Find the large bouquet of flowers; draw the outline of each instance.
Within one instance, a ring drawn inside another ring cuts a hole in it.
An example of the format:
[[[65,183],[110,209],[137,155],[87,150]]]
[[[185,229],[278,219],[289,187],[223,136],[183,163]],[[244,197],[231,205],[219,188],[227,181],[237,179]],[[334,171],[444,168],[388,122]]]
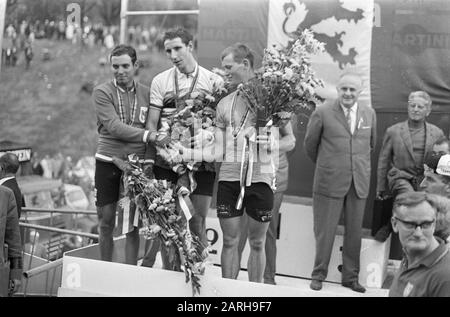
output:
[[[247,100],[251,111],[256,114],[257,119],[256,128],[271,126],[279,126],[291,118],[293,114],[300,112],[303,109],[312,110],[321,99],[314,90],[318,87],[323,86],[323,82],[317,78],[311,66],[309,55],[316,54],[324,50],[324,44],[314,39],[313,33],[309,30],[305,29],[297,38],[289,42],[288,46],[279,48],[276,47],[265,49],[261,68],[256,72],[256,76],[246,83],[241,84],[238,88],[239,90]]]
[[[157,131],[170,136],[171,144],[162,146],[156,146],[158,155],[178,174],[177,189],[176,193],[181,203],[181,208],[184,213],[191,213],[191,204],[189,196],[196,188],[196,183],[193,174],[202,164],[202,158],[196,157],[183,158],[182,151],[183,148],[190,148],[196,143],[192,140],[201,135],[200,143],[205,146],[212,146],[214,139],[214,135],[216,111],[217,105],[221,99],[229,93],[230,86],[223,72],[217,69],[213,69],[217,76],[221,76],[223,80],[219,81],[214,81],[214,85],[211,94],[203,92],[193,92],[176,100],[174,100],[176,107],[170,114],[161,119],[161,128]],[[211,165],[207,166],[211,171],[215,168]],[[204,143],[204,138],[209,142]]]
[[[176,110],[174,111],[161,122],[161,127],[158,132],[168,133],[174,146],[170,147],[157,147],[158,154],[168,163],[172,166],[183,164],[187,170],[193,170],[197,166],[199,162],[185,162],[179,152],[177,143],[185,148],[190,148],[192,137],[199,135],[205,135],[208,140],[212,143],[215,126],[216,109],[219,101],[225,96],[230,93],[230,84],[225,80],[227,76],[220,70],[215,68],[211,71],[223,78],[219,85],[216,81],[213,86],[213,90],[211,94],[204,92],[193,92],[188,95],[176,100]]]
[[[121,200],[120,204],[129,204],[130,202],[134,205],[142,220],[144,227],[144,236],[148,239],[160,239],[163,246],[168,251],[170,264],[175,267],[174,263],[180,262],[184,269],[187,284],[191,280],[193,295],[200,293],[200,280],[198,275],[204,274],[205,266],[205,261],[208,255],[206,248],[202,244],[198,237],[189,231],[188,220],[184,218],[176,212],[174,185],[169,182],[162,180],[150,179],[146,177],[138,161],[137,157],[131,157],[127,162],[116,158],[112,160],[120,169],[124,171],[124,183],[125,197]]]
[[[236,205],[236,209],[241,209],[246,187],[251,184],[252,170],[254,155],[251,144],[255,139],[274,141],[269,138],[272,127],[280,127],[290,120],[293,115],[305,110],[310,111],[314,109],[317,102],[322,99],[315,92],[316,87],[323,86],[323,82],[315,76],[309,57],[312,54],[316,54],[324,50],[323,43],[315,40],[312,32],[306,29],[285,47],[274,47],[265,49],[261,68],[256,71],[254,77],[238,86],[238,91],[247,101],[248,109],[256,116],[256,134],[246,135],[246,148],[248,148],[248,156],[241,161],[241,177],[240,181],[241,189]],[[270,156],[270,163],[272,167],[273,178],[272,189],[275,190],[275,169],[273,156]]]

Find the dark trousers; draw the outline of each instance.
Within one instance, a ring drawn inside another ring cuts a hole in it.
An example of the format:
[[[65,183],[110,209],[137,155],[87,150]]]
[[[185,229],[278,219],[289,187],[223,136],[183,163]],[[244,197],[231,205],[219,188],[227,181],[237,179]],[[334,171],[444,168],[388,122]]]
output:
[[[337,228],[342,212],[344,212],[344,222],[345,228],[343,248],[342,254],[343,258],[342,282],[349,282],[358,281],[358,276],[360,268],[360,255],[362,232],[362,225],[366,199],[361,199],[357,196],[353,181],[349,190],[345,197],[339,198],[328,197],[314,192],[313,199],[314,231],[316,243],[316,251],[314,267],[312,274],[312,279],[323,280],[327,277],[329,264]]]

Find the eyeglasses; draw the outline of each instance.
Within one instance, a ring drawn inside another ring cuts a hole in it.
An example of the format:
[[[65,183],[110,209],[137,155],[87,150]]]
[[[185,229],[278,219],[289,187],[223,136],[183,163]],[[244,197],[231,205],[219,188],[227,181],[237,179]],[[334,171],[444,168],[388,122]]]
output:
[[[418,107],[419,109],[423,109],[427,107],[425,106],[427,105],[418,103],[410,102],[409,100],[408,105],[409,107],[413,108]]]
[[[422,231],[423,230],[427,230],[431,228],[434,223],[435,223],[436,219],[434,219],[431,221],[425,221],[421,223],[420,223],[405,221],[396,217],[393,218],[402,223],[405,229],[412,231],[417,229],[417,227],[420,227]]]

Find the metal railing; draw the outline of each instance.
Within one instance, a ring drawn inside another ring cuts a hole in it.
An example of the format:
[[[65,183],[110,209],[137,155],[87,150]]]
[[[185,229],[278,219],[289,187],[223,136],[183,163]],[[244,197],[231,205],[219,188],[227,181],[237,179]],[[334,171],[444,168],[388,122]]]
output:
[[[63,261],[62,257],[61,259],[56,260],[40,266],[29,270],[24,272],[23,271],[23,276],[27,279],[45,272],[52,269],[56,268],[62,265]]]
[[[68,214],[72,214],[76,216],[81,215],[96,215],[96,211],[84,210],[58,209],[26,208],[22,209],[24,216],[21,220],[27,221],[32,218],[26,215],[31,212],[42,214],[50,214],[50,226],[35,224],[24,222],[19,222],[20,227],[25,231],[24,235],[28,236],[28,231],[30,231],[30,251],[26,253],[29,258],[27,270],[23,274],[25,281],[23,288],[23,293],[19,293],[14,296],[27,296],[29,281],[35,277],[36,281],[45,284],[45,294],[38,294],[34,293],[28,294],[34,296],[54,296],[55,281],[56,277],[61,272],[62,258],[58,258],[63,254],[63,246],[66,241],[65,235],[87,238],[86,244],[92,243],[92,240],[98,240],[99,236],[96,234],[62,228],[54,227],[54,216]],[[54,236],[50,236],[46,249],[47,258],[41,258],[40,261],[45,260],[48,262],[33,268],[32,265],[33,259],[37,259],[35,255],[39,241],[39,232],[49,232],[58,235]],[[51,261],[51,254],[56,254],[56,260]],[[45,283],[41,276],[45,273]],[[51,280],[49,282],[50,273],[53,273]],[[25,248],[22,253],[25,259]],[[74,228],[77,229],[76,223]]]
[[[27,212],[46,213],[51,213],[70,214],[82,214],[93,215],[97,215],[97,212],[92,210],[84,210],[64,209],[52,209],[36,208],[22,207],[22,212]]]
[[[95,216],[97,215],[97,212],[92,210],[85,210],[63,209],[52,209],[38,208],[22,207],[22,212],[25,216],[20,218],[26,222],[33,220],[39,220],[39,217],[34,217],[32,218],[27,215],[30,213],[49,214],[50,220],[49,226],[52,227],[54,226],[54,215],[67,215],[69,214],[74,215],[74,228],[77,229],[78,227],[78,219],[80,215]]]
[[[128,11],[128,4],[129,0],[121,0],[120,25],[120,37],[119,39],[121,44],[125,44],[126,42],[127,27],[128,23],[127,18],[130,16],[159,15],[199,15],[200,10],[175,10],[171,9],[167,10],[162,10],[140,11]],[[199,1],[197,1],[197,6],[199,5]]]
[[[197,15],[199,14],[199,10],[152,10],[148,11],[127,11],[123,13],[121,13],[125,16],[132,16],[151,15],[189,15],[187,14]]]
[[[32,224],[21,222],[18,223],[22,227],[34,229],[51,232],[61,233],[78,236],[85,237],[93,239],[98,239],[99,235],[95,234],[82,232],[78,231],[57,228],[46,226]]]

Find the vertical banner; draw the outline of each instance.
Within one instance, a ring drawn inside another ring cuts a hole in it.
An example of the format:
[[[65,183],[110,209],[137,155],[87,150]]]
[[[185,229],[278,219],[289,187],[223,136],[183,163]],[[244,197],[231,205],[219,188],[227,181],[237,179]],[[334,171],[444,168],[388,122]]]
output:
[[[249,46],[256,54],[256,66],[258,67],[262,58],[263,50],[266,46],[267,32],[267,24],[268,0],[248,0],[244,1],[236,0],[219,1],[215,0],[201,0],[199,8],[200,12],[198,24],[198,33],[197,37],[198,45],[198,58],[200,65],[208,69],[220,66],[220,53],[227,47],[237,42],[243,43]]]
[[[440,110],[449,105],[450,83],[450,0],[434,0],[398,1],[376,0],[376,10],[379,20],[376,24],[373,31],[371,73],[372,71],[372,95],[374,107],[378,110],[384,108],[400,108],[406,112],[407,97],[411,91],[420,90],[428,92],[432,98],[434,107],[433,111]]]
[[[360,97],[360,102],[370,106],[370,60],[374,4],[373,0],[362,1],[355,0],[269,0],[269,16],[267,45],[286,45],[293,32],[300,31],[306,28],[313,30],[316,39],[325,43],[325,52],[312,58],[313,65],[318,76],[324,80],[326,87],[318,92],[325,99],[333,99],[337,97],[336,84],[341,73],[347,69],[351,69],[361,74],[364,80],[364,90]]]
[[[364,80],[364,90],[360,98],[360,103],[371,105],[370,79],[372,30],[374,13],[374,0],[363,1],[359,0],[270,0],[269,5],[267,45],[286,45],[294,32],[307,28],[313,31],[316,38],[325,43],[325,50],[322,54],[312,57],[313,66],[318,76],[324,80],[325,88],[317,92],[326,99],[333,99],[337,97],[336,84],[342,72],[350,69],[361,74]],[[314,165],[306,155],[303,149],[303,144],[308,118],[299,115],[294,126],[294,132],[296,136],[296,147],[289,157],[289,181],[287,195],[311,197],[314,169]]]

